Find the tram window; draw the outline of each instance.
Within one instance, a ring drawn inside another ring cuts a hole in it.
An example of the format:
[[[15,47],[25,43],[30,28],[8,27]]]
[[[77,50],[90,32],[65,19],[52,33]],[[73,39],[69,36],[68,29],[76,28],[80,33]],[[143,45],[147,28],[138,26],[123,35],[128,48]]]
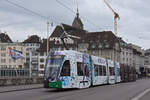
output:
[[[82,63],[81,62],[77,62],[77,72],[78,76],[83,76]]]
[[[102,76],[103,74],[103,70],[101,65],[99,65],[99,76]]]
[[[118,75],[121,76],[121,73],[120,68],[117,68]]]
[[[115,75],[115,68],[113,66],[113,73],[111,74]]]
[[[77,72],[78,76],[89,76],[89,73],[88,64],[83,63],[79,62],[77,62]]]
[[[93,65],[95,66],[95,76],[98,76],[98,66],[97,65]]]
[[[113,67],[109,67],[110,76],[111,76],[115,75],[114,68]]]
[[[107,67],[103,66],[103,76],[106,76],[106,68]]]
[[[62,68],[61,72],[61,76],[70,76],[70,64],[69,60],[66,60],[63,65]]]
[[[112,67],[109,67],[110,76],[112,76]]]

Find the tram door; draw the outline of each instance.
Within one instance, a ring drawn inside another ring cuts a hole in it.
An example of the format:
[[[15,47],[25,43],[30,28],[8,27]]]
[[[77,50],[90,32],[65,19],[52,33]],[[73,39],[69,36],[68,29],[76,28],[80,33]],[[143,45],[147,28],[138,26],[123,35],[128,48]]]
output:
[[[120,66],[118,62],[115,62],[115,77],[116,83],[122,82],[121,81],[120,70]]]
[[[109,60],[107,61],[108,65],[107,67],[108,75],[108,83],[111,84],[115,84],[115,69],[113,61]]]
[[[87,63],[77,62],[77,71],[79,86],[79,88],[85,88],[89,87],[91,82],[90,81],[90,75],[89,64]]]

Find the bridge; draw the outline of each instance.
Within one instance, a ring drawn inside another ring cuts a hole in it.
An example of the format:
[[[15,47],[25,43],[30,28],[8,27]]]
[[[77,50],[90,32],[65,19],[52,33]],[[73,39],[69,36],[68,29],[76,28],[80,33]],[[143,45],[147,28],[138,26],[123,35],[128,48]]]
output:
[[[138,80],[135,82],[121,83],[113,85],[105,85],[93,87],[86,89],[73,89],[65,90],[47,89],[43,88],[43,85],[41,84],[27,85],[14,86],[0,87],[0,100],[149,100],[150,96],[150,79],[146,78],[148,79],[142,79]]]

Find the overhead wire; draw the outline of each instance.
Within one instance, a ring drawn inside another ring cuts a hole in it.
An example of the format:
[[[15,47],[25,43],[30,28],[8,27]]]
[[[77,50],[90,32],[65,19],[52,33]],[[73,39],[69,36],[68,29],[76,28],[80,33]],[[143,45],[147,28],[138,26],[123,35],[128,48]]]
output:
[[[67,6],[63,3],[58,0],[56,0],[56,2],[70,11],[75,14],[76,14],[76,12]],[[103,29],[101,28],[91,21],[85,17],[81,16],[79,16],[90,24],[93,25],[99,29]],[[76,2],[77,4],[77,1]]]
[[[42,15],[41,14],[29,9],[22,6],[18,4],[8,0],[4,0],[7,2],[10,4],[11,4],[17,7],[22,8],[22,9],[31,13],[44,19],[49,20],[50,20],[50,18],[46,16]],[[58,0],[55,1],[60,4],[60,5],[64,7],[73,13],[76,14],[76,12],[67,6],[63,3]],[[88,19],[82,16],[79,16],[82,18],[92,25],[93,25],[99,29],[101,29],[101,28],[92,22]],[[54,23],[58,23],[59,22],[53,21]],[[75,2],[77,3],[77,1]],[[77,6],[78,6],[79,5],[77,5]]]
[[[5,0],[6,2],[12,5],[22,9],[35,15],[44,19],[48,21],[51,21],[51,23],[55,23],[58,24],[60,22],[55,21],[50,19],[50,17],[45,16],[39,13],[27,8],[23,7],[23,6],[13,2],[9,0]]]
[[[40,14],[36,12],[26,8],[20,5],[8,0],[4,0],[10,4],[11,4],[15,6],[23,9],[35,15],[40,16],[40,17],[48,20],[49,18]]]

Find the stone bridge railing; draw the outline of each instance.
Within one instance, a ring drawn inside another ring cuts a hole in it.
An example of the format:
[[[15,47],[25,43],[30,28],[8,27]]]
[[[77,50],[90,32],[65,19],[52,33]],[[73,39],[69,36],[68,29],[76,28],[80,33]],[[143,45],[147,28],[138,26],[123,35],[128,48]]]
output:
[[[12,78],[6,77],[2,77],[4,78],[0,78],[0,86],[4,86],[17,85],[21,85],[34,84],[39,84],[43,83],[43,77],[10,77]]]

